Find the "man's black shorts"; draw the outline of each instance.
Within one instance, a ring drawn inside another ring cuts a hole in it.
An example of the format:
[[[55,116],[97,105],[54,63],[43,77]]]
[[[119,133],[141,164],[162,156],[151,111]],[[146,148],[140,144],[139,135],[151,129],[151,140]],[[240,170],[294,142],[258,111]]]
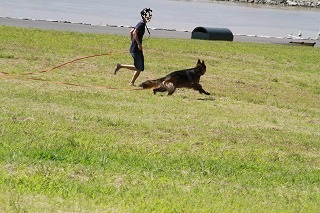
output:
[[[140,71],[144,71],[144,56],[142,51],[137,51],[139,52],[131,53],[131,54],[134,59],[134,65],[136,69]]]

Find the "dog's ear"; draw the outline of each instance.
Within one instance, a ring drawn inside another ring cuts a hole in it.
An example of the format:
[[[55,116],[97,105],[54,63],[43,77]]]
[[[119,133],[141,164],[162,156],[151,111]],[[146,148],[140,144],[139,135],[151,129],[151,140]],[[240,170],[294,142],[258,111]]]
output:
[[[204,60],[202,60],[202,65],[206,66],[205,65]]]
[[[199,58],[197,64],[201,64],[201,62]]]

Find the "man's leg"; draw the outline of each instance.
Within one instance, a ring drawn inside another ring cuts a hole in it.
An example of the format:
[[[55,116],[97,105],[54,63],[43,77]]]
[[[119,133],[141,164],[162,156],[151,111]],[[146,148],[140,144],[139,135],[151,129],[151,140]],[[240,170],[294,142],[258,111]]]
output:
[[[133,71],[137,71],[137,70],[134,65],[123,65],[118,63],[115,68],[114,71],[114,75],[116,75],[116,74],[119,70],[123,68],[128,69]]]
[[[139,76],[141,72],[142,71],[136,70],[133,75],[131,82],[128,84],[134,86],[135,81]]]
[[[130,70],[135,71],[131,80],[129,84],[133,86],[136,80],[139,76],[142,70],[143,72],[144,68],[144,57],[142,52],[137,52],[139,53],[131,53],[132,56],[134,60],[134,65],[123,65],[118,63],[115,68],[114,73],[115,75],[121,68],[125,68]]]
[[[139,76],[142,71],[144,71],[144,57],[142,52],[143,51],[139,52],[132,54],[132,55],[134,59],[134,65],[136,69],[136,70],[133,75],[132,79],[130,83],[130,85],[134,85],[134,84],[136,80]]]

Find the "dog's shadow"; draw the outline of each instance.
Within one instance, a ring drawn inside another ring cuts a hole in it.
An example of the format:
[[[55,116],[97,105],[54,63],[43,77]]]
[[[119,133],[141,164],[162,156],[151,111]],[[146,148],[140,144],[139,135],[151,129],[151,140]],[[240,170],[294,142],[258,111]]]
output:
[[[216,100],[215,97],[210,97],[206,96],[206,97],[197,98],[196,100],[201,101],[212,101]],[[166,94],[160,94],[157,96],[165,98],[163,97],[170,97]],[[183,99],[190,99],[190,97],[188,96],[182,96]]]
[[[197,98],[194,100],[203,101],[214,101],[215,99],[215,97],[210,96],[207,96],[203,97]],[[190,99],[190,97],[188,96],[183,96],[183,99]]]
[[[202,101],[213,101],[216,99],[213,97],[204,97],[202,98],[197,98],[197,100]]]

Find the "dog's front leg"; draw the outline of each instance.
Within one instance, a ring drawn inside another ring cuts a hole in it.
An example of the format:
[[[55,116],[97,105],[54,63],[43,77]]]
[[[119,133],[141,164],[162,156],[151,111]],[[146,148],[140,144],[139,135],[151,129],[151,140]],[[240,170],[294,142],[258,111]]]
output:
[[[200,94],[204,93],[206,95],[210,95],[210,93],[205,91],[200,84],[194,84],[193,87],[194,90],[198,90]]]
[[[206,90],[201,89],[203,90],[200,92],[200,91],[198,92],[203,93],[206,95],[210,95],[210,93],[205,91]]]

